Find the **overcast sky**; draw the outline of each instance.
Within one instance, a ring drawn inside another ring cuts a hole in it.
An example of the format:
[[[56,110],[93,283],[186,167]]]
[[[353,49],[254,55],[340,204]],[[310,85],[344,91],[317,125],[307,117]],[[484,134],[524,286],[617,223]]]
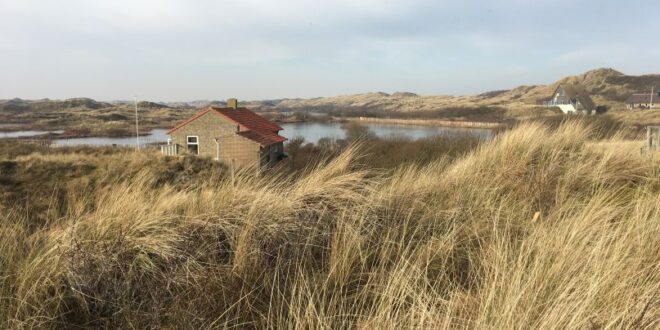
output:
[[[611,67],[629,74],[660,73],[660,0],[626,0],[499,0],[495,1],[393,0],[226,0],[115,0],[111,1],[67,0],[0,0],[0,98],[54,98],[87,97],[103,100],[138,98],[163,101],[228,98],[255,99],[327,96],[376,91],[409,91],[421,94],[469,94],[514,87],[521,84],[550,83],[562,77],[601,67]]]

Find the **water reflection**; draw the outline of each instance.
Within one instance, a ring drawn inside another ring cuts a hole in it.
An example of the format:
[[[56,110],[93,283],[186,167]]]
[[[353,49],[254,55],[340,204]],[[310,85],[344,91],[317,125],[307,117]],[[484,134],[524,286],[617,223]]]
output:
[[[382,124],[378,123],[361,123],[361,125],[366,126],[379,137],[386,138],[395,136],[413,139],[417,139],[441,135],[464,134],[471,134],[486,139],[493,137],[493,131],[489,129],[424,126]],[[321,138],[342,139],[347,135],[342,123],[331,122],[333,123],[287,123],[279,125],[284,129],[280,134],[290,139],[299,136],[304,137],[306,142],[317,143]],[[109,145],[126,146],[136,146],[136,137],[89,137],[52,140],[57,145],[64,145],[68,146],[79,145],[105,146]],[[166,129],[152,129],[147,136],[140,136],[140,144],[144,146],[150,144],[165,144],[168,138]],[[18,131],[14,132],[0,132],[0,138],[10,138],[35,136],[47,133],[59,133],[63,131]]]
[[[27,130],[25,131],[1,132],[0,133],[0,138],[11,138],[28,137],[51,133],[56,133],[58,134],[64,132],[62,131],[53,131],[31,130]]]
[[[130,137],[95,137],[75,138],[54,140],[54,143],[58,145],[65,145],[69,146],[78,145],[105,146],[109,145],[126,146],[135,146],[137,141],[135,136]],[[143,146],[156,143],[166,143],[168,137],[166,133],[168,129],[154,129],[149,131],[149,135],[139,137],[140,145]]]
[[[486,139],[493,137],[493,131],[489,129],[473,128],[440,127],[434,126],[398,125],[375,123],[360,124],[367,127],[377,136],[382,138],[395,137],[403,137],[411,139],[418,139],[441,135],[471,134]],[[279,125],[285,129],[281,134],[290,139],[294,137],[300,136],[304,137],[306,142],[317,143],[321,138],[342,139],[346,137],[346,130],[342,128],[344,124],[338,123],[291,123]]]

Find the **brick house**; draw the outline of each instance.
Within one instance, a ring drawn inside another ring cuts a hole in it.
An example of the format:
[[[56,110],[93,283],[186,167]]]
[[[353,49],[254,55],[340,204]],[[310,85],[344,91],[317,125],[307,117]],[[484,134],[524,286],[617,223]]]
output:
[[[211,106],[202,110],[190,118],[177,125],[166,133],[169,134],[168,145],[160,147],[164,155],[184,155],[188,154],[211,157],[235,167],[255,166],[259,169],[264,169],[272,166],[284,157],[283,143],[287,139],[278,133],[283,129],[276,124],[243,107],[238,107],[237,99],[229,99],[225,108]]]

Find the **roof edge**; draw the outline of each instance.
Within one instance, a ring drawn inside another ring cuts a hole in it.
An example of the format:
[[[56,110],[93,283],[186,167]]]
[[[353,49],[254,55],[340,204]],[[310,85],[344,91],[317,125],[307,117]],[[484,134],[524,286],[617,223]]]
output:
[[[283,143],[284,141],[288,141],[288,138],[285,137],[278,134],[276,134],[284,139],[281,141],[271,143],[267,144],[262,143],[254,140],[248,137],[241,134],[239,133],[256,132],[254,133],[259,134],[258,132],[250,130],[246,131],[236,132],[235,134],[245,139],[258,144],[261,146],[265,147],[273,145],[279,143]]]
[[[248,132],[253,131],[258,134],[259,133],[242,124],[238,121],[217,110],[236,109],[230,108],[225,108],[213,106],[209,106],[202,109],[197,113],[188,119],[178,124],[166,132],[168,135],[198,119],[208,113],[212,111],[216,114],[229,121],[238,125],[245,130],[244,132]],[[235,132],[235,134],[243,138],[256,143],[262,146],[268,146],[281,142],[276,142],[268,144],[264,144],[253,140],[247,137],[240,134],[240,132]],[[286,137],[279,135],[279,131],[284,129],[282,127],[272,122],[279,129],[274,133],[284,139],[282,142],[289,140]],[[237,109],[241,109],[249,111],[252,111],[245,107],[241,107]],[[255,115],[260,116],[256,112]]]
[[[278,132],[283,129],[281,126],[267,119],[255,112],[246,107],[231,108],[225,107],[210,106],[211,109],[216,110],[216,114],[217,113],[225,118],[247,129],[249,129],[247,126],[243,125],[239,122],[227,116],[218,110],[238,110],[240,109],[249,111],[262,118],[270,122],[279,128]]]
[[[212,107],[208,107],[199,111],[199,112],[186,120],[176,125],[172,128],[166,132],[166,134],[170,134],[182,127],[183,127],[199,118],[205,114],[212,110]]]

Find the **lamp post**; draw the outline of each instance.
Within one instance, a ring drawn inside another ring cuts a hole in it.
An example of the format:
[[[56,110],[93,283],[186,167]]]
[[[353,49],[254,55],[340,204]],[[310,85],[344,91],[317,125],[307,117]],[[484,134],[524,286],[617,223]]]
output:
[[[654,108],[653,100],[654,98],[654,86],[652,86],[651,94],[650,99],[650,104],[649,108],[652,109]]]
[[[140,149],[139,130],[138,115],[138,111],[137,96],[134,97],[135,113],[135,118],[136,138],[136,148],[138,152]]]

